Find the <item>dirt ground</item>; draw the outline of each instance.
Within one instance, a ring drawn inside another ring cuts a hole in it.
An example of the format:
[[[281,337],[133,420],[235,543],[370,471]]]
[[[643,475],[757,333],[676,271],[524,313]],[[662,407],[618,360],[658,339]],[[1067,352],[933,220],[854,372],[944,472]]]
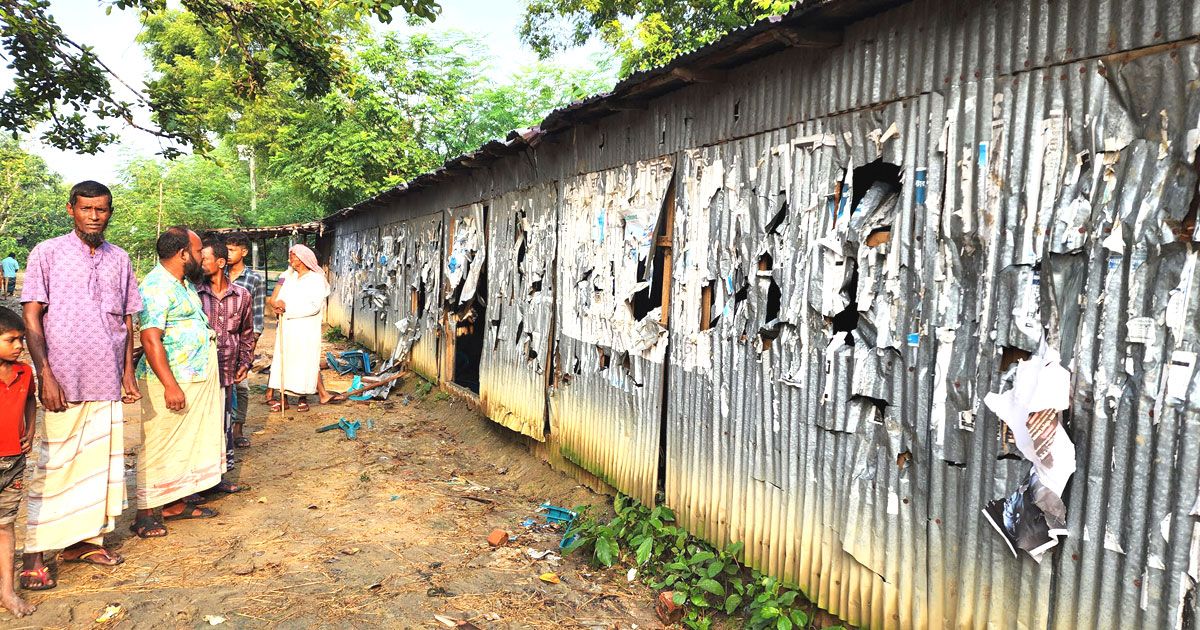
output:
[[[436,393],[408,401],[418,382],[411,377],[384,402],[318,406],[307,413],[270,413],[262,401],[266,375],[254,373],[248,433],[254,445],[241,451],[234,478],[252,488],[208,504],[222,513],[215,519],[168,523],[169,537],[141,540],[128,531],[134,510],[128,508],[108,540],[127,560],[115,568],[75,564],[57,564],[57,589],[24,595],[39,607],[33,616],[18,620],[0,610],[0,626],[11,628],[161,628],[222,626],[299,628],[334,627],[445,628],[435,615],[485,628],[657,628],[649,589],[627,581],[620,570],[596,571],[576,555],[559,560],[531,558],[529,551],[556,550],[562,533],[521,526],[526,519],[545,520],[536,510],[542,502],[571,507],[582,504],[608,505],[609,498],[592,492],[534,457],[520,441],[458,400]],[[317,434],[314,429],[344,417],[363,426],[355,442],[339,431]],[[492,528],[503,528],[518,537],[507,546],[492,549],[485,540]],[[127,407],[127,443],[136,439],[136,405]],[[326,370],[329,385],[340,390],[349,382]],[[540,574],[556,572],[562,583],[542,582]],[[271,349],[270,330],[258,346],[261,354]],[[132,497],[133,473],[131,457],[126,475]],[[23,513],[18,522],[18,551],[23,536]],[[109,610],[111,619],[97,623]]]

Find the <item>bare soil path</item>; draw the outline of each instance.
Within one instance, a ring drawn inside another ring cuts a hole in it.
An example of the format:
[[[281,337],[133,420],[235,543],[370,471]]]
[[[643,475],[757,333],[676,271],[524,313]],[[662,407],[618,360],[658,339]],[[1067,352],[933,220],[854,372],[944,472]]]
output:
[[[262,397],[265,375],[252,376],[253,400],[247,430],[254,446],[240,451],[236,478],[252,489],[211,503],[222,515],[212,520],[169,523],[170,536],[142,541],[128,532],[133,510],[127,510],[109,540],[127,559],[114,569],[69,563],[56,566],[60,587],[41,593],[23,592],[40,610],[20,621],[0,611],[0,626],[8,628],[133,628],[230,627],[327,628],[445,628],[434,615],[471,622],[479,628],[656,628],[651,594],[644,586],[628,583],[620,570],[596,571],[574,555],[557,562],[533,559],[527,550],[557,550],[561,533],[521,527],[526,518],[545,521],[535,510],[545,500],[557,505],[608,504],[608,498],[591,492],[532,456],[524,445],[459,401],[434,394],[404,404],[417,382],[411,378],[385,402],[319,406],[306,413],[269,414]],[[358,439],[351,442],[339,430],[318,434],[314,430],[343,416],[363,424]],[[516,541],[495,550],[484,539],[497,526],[517,535]],[[341,390],[348,382],[326,371],[330,385]],[[136,439],[136,417],[127,419],[127,440]],[[556,572],[562,583],[545,583],[538,576]],[[18,522],[18,546],[23,538],[23,513]],[[262,339],[259,352],[271,348],[271,338]]]

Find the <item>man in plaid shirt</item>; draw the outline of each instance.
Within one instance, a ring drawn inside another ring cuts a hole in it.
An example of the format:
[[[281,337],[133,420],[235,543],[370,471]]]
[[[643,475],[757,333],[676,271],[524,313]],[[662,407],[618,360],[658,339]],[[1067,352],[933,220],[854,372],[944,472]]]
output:
[[[264,276],[244,264],[250,247],[249,240],[244,234],[236,233],[228,236],[225,242],[228,254],[226,271],[232,283],[247,290],[252,297],[253,327],[255,344],[264,329],[264,317],[266,297]],[[242,434],[247,411],[249,398],[249,388],[246,380],[236,384],[236,406],[232,428],[234,445],[239,448],[250,447],[250,440]],[[253,344],[251,344],[251,355],[253,358]]]

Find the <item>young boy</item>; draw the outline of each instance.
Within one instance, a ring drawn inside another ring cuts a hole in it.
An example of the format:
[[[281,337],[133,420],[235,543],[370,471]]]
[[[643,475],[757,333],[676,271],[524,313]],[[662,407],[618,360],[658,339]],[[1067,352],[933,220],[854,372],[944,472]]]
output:
[[[19,361],[24,349],[25,326],[22,317],[8,308],[0,307],[0,604],[18,618],[33,613],[36,609],[17,595],[14,588],[15,520],[24,491],[23,482],[27,454],[31,449],[35,426],[35,403],[31,367]]]

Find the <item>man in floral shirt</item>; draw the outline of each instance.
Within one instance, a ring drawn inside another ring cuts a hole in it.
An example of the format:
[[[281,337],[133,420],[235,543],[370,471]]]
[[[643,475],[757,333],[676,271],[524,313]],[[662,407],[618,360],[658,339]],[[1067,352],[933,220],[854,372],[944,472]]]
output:
[[[215,335],[210,328],[194,283],[203,280],[200,237],[185,227],[171,227],[159,237],[156,246],[160,262],[145,278],[139,288],[143,305],[141,316],[141,339],[145,354],[138,368],[138,377],[143,380],[143,441],[138,454],[136,497],[137,516],[132,530],[142,538],[166,536],[165,520],[211,518],[218,514],[212,509],[186,504],[183,498],[218,485],[225,468],[223,417],[224,408]]]

